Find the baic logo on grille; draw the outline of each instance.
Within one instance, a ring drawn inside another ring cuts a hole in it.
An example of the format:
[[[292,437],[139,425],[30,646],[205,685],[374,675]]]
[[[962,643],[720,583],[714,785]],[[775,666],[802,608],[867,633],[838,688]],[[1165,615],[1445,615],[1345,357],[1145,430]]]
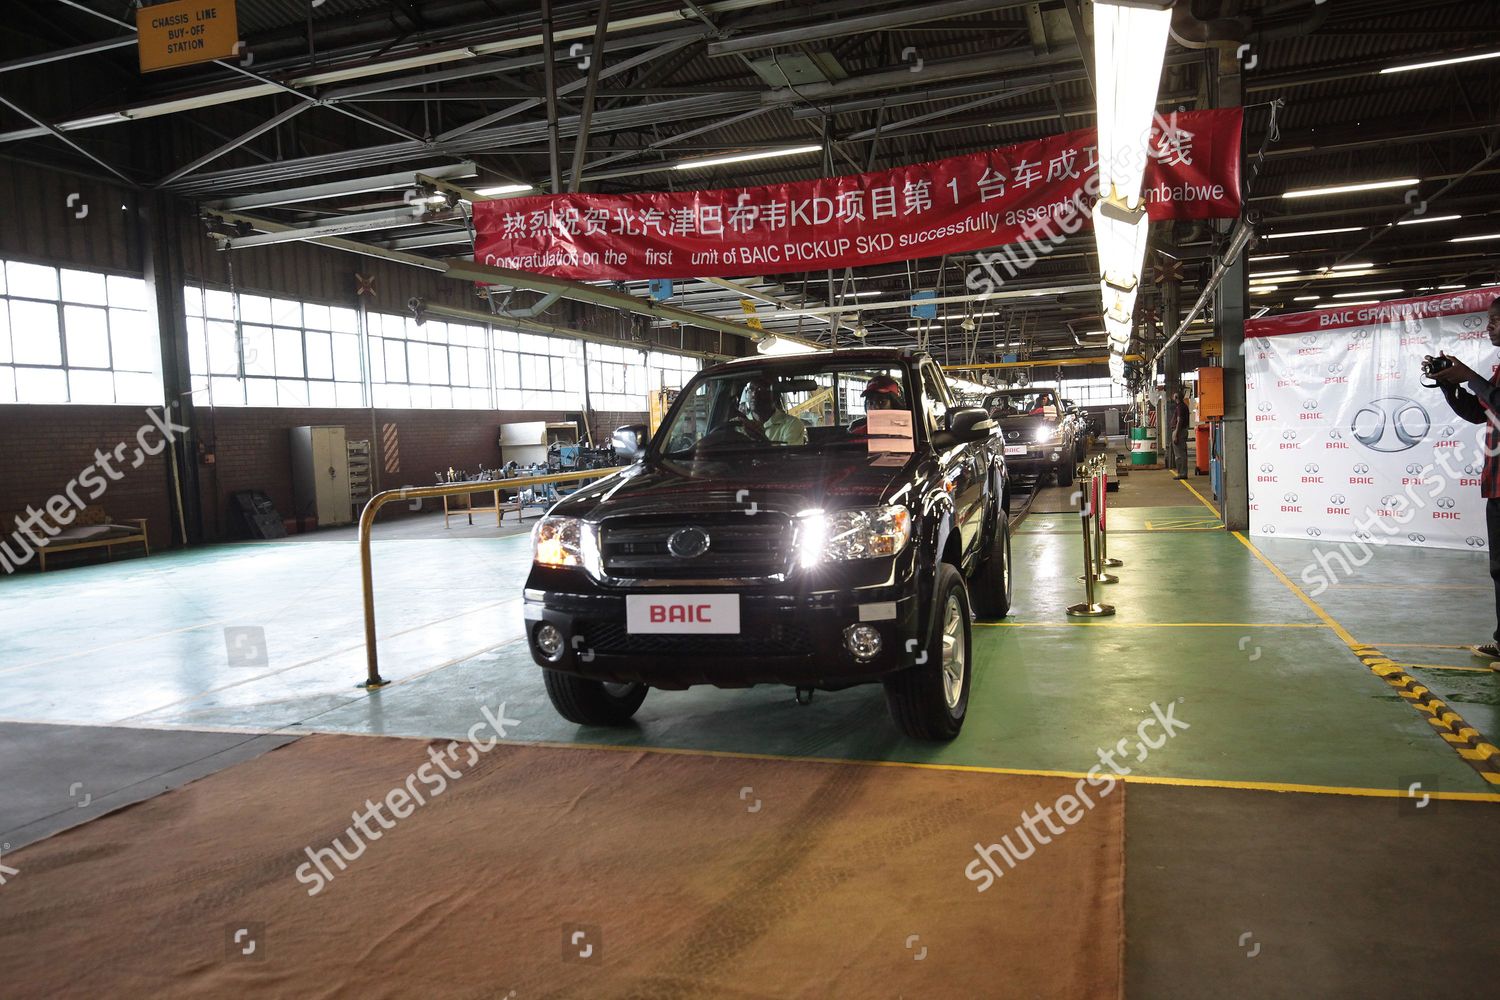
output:
[[[1425,407],[1410,398],[1393,396],[1372,400],[1359,409],[1354,416],[1350,428],[1355,438],[1364,446],[1378,452],[1398,452],[1412,448],[1425,438],[1432,425],[1431,417]]]
[[[673,556],[683,559],[691,559],[703,555],[710,548],[710,537],[704,529],[695,525],[676,530],[670,535],[667,542],[667,549]]]

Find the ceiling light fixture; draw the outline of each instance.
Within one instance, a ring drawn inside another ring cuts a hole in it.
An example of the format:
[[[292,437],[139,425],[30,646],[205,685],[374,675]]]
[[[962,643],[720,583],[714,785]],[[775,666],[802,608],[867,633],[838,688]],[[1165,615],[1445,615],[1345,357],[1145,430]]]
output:
[[[1338,228],[1263,234],[1265,239],[1281,239],[1347,233],[1361,231],[1362,227],[1340,227]]]
[[[1464,290],[1467,286],[1460,284],[1446,284],[1437,286],[1441,290]]]
[[[821,151],[822,147],[816,144],[729,155],[709,159],[674,163],[672,170],[685,170],[705,168],[749,161],[802,154]]]
[[[1301,272],[1297,269],[1284,270],[1265,272],[1251,275],[1249,280],[1254,281],[1268,278],[1293,275],[1297,275]]]
[[[1335,294],[1331,297],[1337,299],[1356,298],[1371,295],[1387,295],[1404,293],[1405,290],[1401,288],[1391,288],[1387,289],[1362,290],[1357,292]]]
[[[1301,296],[1294,296],[1292,301],[1320,301],[1321,297],[1316,295],[1305,295]]]
[[[1320,196],[1362,192],[1394,188],[1412,187],[1422,183],[1418,178],[1402,178],[1382,181],[1365,182],[1323,187],[1292,190],[1284,192],[1283,199],[1295,199]]]
[[[1459,220],[1463,217],[1457,214],[1436,216],[1420,217],[1398,221],[1395,225],[1402,226],[1451,221]]]
[[[1478,53],[1410,64],[1388,67],[1381,70],[1379,75],[1384,75],[1482,61],[1491,59],[1500,58],[1500,51]]]
[[[474,193],[480,196],[489,197],[529,192],[534,190],[534,185],[523,183],[510,183],[506,184],[474,189]]]
[[[1273,255],[1254,256],[1249,258],[1250,262],[1255,263],[1277,260],[1286,259],[1291,255],[1287,254],[1271,254]]]
[[[1449,240],[1450,243],[1462,243],[1493,240],[1500,239],[1500,233],[1491,233],[1493,234],[1478,235],[1454,238]]]
[[[1149,228],[1142,186],[1171,19],[1172,0],[1099,0],[1093,5],[1096,108],[1100,190],[1092,212],[1101,274],[1100,285],[1104,323],[1110,348],[1109,367],[1111,378],[1120,379],[1124,373],[1124,355],[1132,337],[1134,309],[1144,263]]]

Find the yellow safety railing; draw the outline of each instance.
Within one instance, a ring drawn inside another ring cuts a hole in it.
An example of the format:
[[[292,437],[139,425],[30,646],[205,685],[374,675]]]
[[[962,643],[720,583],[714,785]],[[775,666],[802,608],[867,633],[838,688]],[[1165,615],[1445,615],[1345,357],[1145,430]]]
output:
[[[411,487],[382,491],[368,501],[361,514],[359,522],[359,538],[366,652],[368,673],[367,679],[360,687],[375,689],[388,684],[379,674],[374,602],[371,545],[371,534],[376,515],[385,504],[397,500],[410,500],[457,495],[475,491],[476,482],[465,482],[422,487]],[[601,478],[621,471],[623,467],[578,471],[489,481],[498,489],[520,488]]]

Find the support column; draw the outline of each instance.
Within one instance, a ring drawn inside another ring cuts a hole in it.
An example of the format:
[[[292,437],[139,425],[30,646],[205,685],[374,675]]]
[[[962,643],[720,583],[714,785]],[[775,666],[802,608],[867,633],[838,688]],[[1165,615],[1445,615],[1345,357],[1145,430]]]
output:
[[[1225,414],[1222,421],[1222,483],[1220,503],[1221,515],[1228,530],[1246,531],[1249,527],[1248,432],[1246,400],[1244,350],[1244,325],[1247,309],[1247,264],[1249,254],[1240,254],[1232,267],[1228,269],[1215,295],[1215,326],[1220,340],[1224,379]],[[1237,107],[1242,105],[1242,79],[1240,65],[1233,49],[1217,49],[1218,61],[1216,107]],[[1223,236],[1233,227],[1233,220],[1222,220],[1215,224]]]
[[[1163,356],[1164,387],[1163,392],[1165,423],[1162,429],[1166,440],[1168,457],[1165,463],[1174,474],[1185,471],[1172,465],[1172,457],[1175,440],[1170,432],[1173,393],[1181,393],[1181,372],[1180,339],[1168,345]],[[1180,298],[1180,280],[1173,278],[1164,281],[1162,285],[1162,304],[1161,329],[1166,337],[1171,338],[1181,321]]]
[[[172,510],[171,537],[179,544],[190,545],[202,542],[203,530],[197,458],[198,430],[191,383],[184,291],[185,272],[179,213],[186,210],[184,203],[159,192],[143,191],[138,198],[140,251],[148,297],[153,306],[160,342],[162,380],[168,420],[187,429],[167,451],[166,486]]]

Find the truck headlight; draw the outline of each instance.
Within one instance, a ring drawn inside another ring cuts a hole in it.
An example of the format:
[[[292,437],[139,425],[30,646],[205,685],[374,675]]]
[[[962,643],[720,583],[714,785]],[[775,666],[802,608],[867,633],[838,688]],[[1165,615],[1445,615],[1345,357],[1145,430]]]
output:
[[[803,565],[814,565],[821,559],[839,561],[893,556],[899,553],[909,541],[911,530],[911,514],[905,506],[893,505],[885,507],[845,510],[815,515],[816,524],[808,524],[805,536],[807,544],[803,551]]]
[[[1042,426],[1036,431],[1035,440],[1038,443],[1048,443],[1057,440],[1061,435],[1061,428]]]
[[[537,523],[532,532],[534,562],[539,565],[554,567],[578,567],[584,565],[583,545],[585,528],[579,518],[559,516],[545,516]]]

